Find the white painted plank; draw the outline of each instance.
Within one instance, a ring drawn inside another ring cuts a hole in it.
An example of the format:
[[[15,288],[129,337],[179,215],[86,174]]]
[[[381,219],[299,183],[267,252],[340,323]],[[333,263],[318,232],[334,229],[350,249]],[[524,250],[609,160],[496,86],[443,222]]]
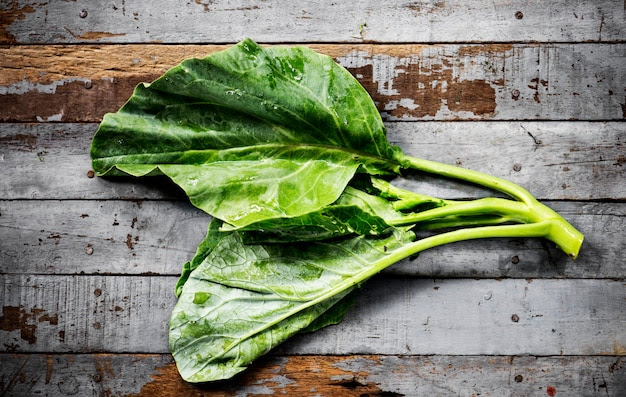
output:
[[[390,142],[399,146],[408,154],[481,171],[510,180],[527,188],[538,198],[549,200],[626,200],[626,175],[624,143],[626,136],[626,122],[430,122],[404,123],[388,122]],[[0,124],[0,199],[126,199],[185,198],[171,184],[152,179],[88,178],[90,167],[89,146],[97,124]],[[428,179],[402,181],[409,188],[440,197],[468,197],[485,193],[467,185],[459,191],[456,185],[438,179],[436,185],[427,184]]]
[[[206,230],[210,218],[187,202],[151,201],[137,202],[125,201],[55,200],[19,200],[15,201],[0,201],[0,273],[23,274],[72,274],[179,275],[183,263],[191,259]],[[623,259],[626,243],[623,238],[615,238],[618,233],[626,228],[626,203],[547,202],[586,235],[578,260],[573,261],[548,241],[537,239],[498,239],[463,242],[432,249],[422,253],[414,260],[406,259],[385,271],[389,275],[445,278],[454,277],[577,278],[620,278],[626,276],[626,263]]]
[[[121,43],[146,42],[180,43],[197,42],[233,42],[247,36],[263,42],[439,42],[566,41],[612,41],[624,39],[624,15],[622,2],[607,0],[590,2],[578,1],[526,2],[522,3],[502,1],[409,1],[395,0],[383,2],[365,0],[354,2],[333,2],[318,0],[294,3],[284,0],[254,1],[199,0],[177,3],[175,7],[165,1],[118,0],[111,2],[97,2],[82,0],[67,2],[39,2],[20,0],[2,4],[7,19],[1,39],[5,43],[64,43],[99,42]]]
[[[312,45],[313,49],[333,57],[351,72],[368,91],[386,120],[624,120],[626,108],[624,93],[626,77],[626,43],[593,44],[589,43],[567,44],[539,43],[535,44],[468,44],[408,45],[336,44]],[[204,45],[102,45],[96,46],[76,45],[54,46],[37,45],[0,48],[0,121],[7,122],[61,121],[66,122],[99,122],[105,112],[114,112],[125,103],[136,84],[142,81],[151,81],[187,57],[203,57],[226,46]]]
[[[293,339],[278,349],[279,354],[443,354],[466,355],[625,355],[626,331],[623,321],[626,316],[626,287],[623,281],[601,280],[525,280],[515,279],[493,280],[455,279],[442,281],[390,278],[380,276],[367,283],[357,303],[341,324]],[[6,351],[27,352],[58,352],[167,353],[167,322],[175,299],[173,293],[176,277],[148,276],[129,277],[109,276],[24,276],[3,275],[0,299],[2,310],[0,334]]]
[[[236,395],[241,396],[279,394],[306,396],[350,396],[379,395],[392,396],[441,395],[508,395],[515,396],[546,395],[548,391],[561,395],[582,396],[619,396],[626,386],[626,373],[623,357],[592,357],[570,356],[565,357],[463,356],[288,356],[264,358],[241,375],[230,381],[198,387],[184,382],[178,374],[170,355],[136,355],[84,354],[80,355],[0,354],[3,365],[0,369],[0,393],[5,396],[22,396],[29,395],[64,396],[75,391],[77,395],[138,396],[157,396],[167,397],[197,395]]]

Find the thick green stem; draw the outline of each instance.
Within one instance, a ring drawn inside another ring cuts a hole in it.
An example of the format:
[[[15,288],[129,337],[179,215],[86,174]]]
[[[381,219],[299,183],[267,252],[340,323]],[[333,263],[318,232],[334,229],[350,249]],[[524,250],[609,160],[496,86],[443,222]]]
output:
[[[389,257],[385,258],[385,264],[379,267],[380,270],[407,257],[412,256],[428,249],[447,244],[467,240],[486,238],[504,238],[531,237],[544,237],[549,234],[553,226],[550,220],[535,223],[514,225],[482,226],[484,227],[466,228],[460,229],[432,236],[415,241],[402,249],[392,253]]]
[[[494,225],[498,225],[512,222],[513,220],[507,216],[489,215],[480,215],[476,216],[453,216],[431,220],[416,225],[415,230],[434,230],[450,228],[472,227]]]
[[[506,194],[518,200],[528,204],[535,201],[534,197],[525,189],[516,184],[504,179],[480,172],[443,163],[422,159],[404,155],[400,156],[399,161],[408,168],[424,172],[464,181],[480,185]]]
[[[545,236],[545,238],[555,243],[563,251],[568,255],[575,259],[577,258],[579,251],[584,239],[584,235],[553,210],[536,201],[530,206],[531,214],[536,221],[548,220],[550,224],[550,228]]]
[[[441,207],[409,214],[393,223],[393,226],[413,224],[453,216],[497,215],[505,216],[511,221],[522,223],[530,223],[535,221],[529,212],[528,206],[523,203],[506,199],[496,198],[484,198],[477,200],[458,202]]]
[[[400,155],[399,159],[403,165],[409,168],[450,178],[464,181],[480,185],[506,194],[520,201],[526,205],[528,211],[521,211],[516,207],[511,207],[512,214],[504,207],[502,212],[496,211],[499,215],[511,215],[516,220],[516,215],[527,212],[526,219],[520,220],[526,223],[543,223],[547,221],[550,226],[545,232],[544,237],[556,243],[564,252],[572,257],[576,258],[582,244],[584,236],[556,212],[539,202],[525,189],[509,181],[480,172],[454,166],[447,164],[426,160],[404,155]],[[481,210],[477,208],[473,210]]]
[[[356,274],[352,277],[344,281],[339,289],[342,290],[359,284],[386,268],[403,259],[417,254],[428,249],[451,243],[474,239],[489,238],[544,237],[549,234],[553,226],[550,220],[528,224],[509,225],[489,226],[460,229],[424,238],[409,244],[402,248],[391,253],[375,265],[364,272]],[[325,295],[315,300],[320,301],[327,298]]]

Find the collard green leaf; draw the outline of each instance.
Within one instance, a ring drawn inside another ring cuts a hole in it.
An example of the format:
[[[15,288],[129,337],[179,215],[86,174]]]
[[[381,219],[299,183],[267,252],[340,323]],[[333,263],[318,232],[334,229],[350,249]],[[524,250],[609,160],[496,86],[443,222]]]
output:
[[[165,174],[184,189],[194,205],[214,216],[238,227],[277,217],[297,217],[323,208],[336,200],[359,167],[374,173],[397,171],[398,164],[390,161],[397,149],[388,144],[384,125],[369,95],[349,73],[330,58],[303,47],[261,47],[249,39],[227,50],[211,54],[204,59],[187,59],[152,83],[139,85],[130,99],[117,113],[106,114],[92,142],[91,152],[94,170],[100,175],[128,175],[139,176]]]
[[[170,319],[170,348],[183,379],[195,382],[228,378],[241,371],[252,361],[297,332],[314,330],[326,325],[335,323],[343,317],[353,298],[348,295],[363,282],[389,264],[389,258],[414,239],[414,234],[403,229],[396,229],[391,235],[376,238],[363,236],[335,241],[286,244],[266,244],[244,245],[239,232],[225,232],[199,266],[192,271],[184,287]]]

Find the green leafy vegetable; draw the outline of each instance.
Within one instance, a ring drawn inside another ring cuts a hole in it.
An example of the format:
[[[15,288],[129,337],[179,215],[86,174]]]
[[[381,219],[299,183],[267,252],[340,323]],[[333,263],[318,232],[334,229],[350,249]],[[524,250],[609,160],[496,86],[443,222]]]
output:
[[[329,311],[361,283],[389,261],[389,255],[402,247],[412,233],[397,233],[383,239],[368,239],[361,237],[334,241],[293,244],[245,245],[239,232],[225,232],[216,247],[191,274],[184,286],[170,321],[170,346],[183,378],[193,382],[227,378],[244,369],[253,359],[266,352],[292,335],[313,325],[316,319]],[[338,314],[340,319],[345,309]]]
[[[95,172],[102,176],[129,175],[135,176],[166,175],[186,192],[191,202],[214,218],[192,261],[185,263],[175,291],[179,299],[170,319],[170,347],[182,377],[192,383],[230,378],[264,353],[296,333],[311,332],[341,320],[355,298],[359,285],[391,264],[429,248],[462,240],[497,237],[543,237],[552,241],[573,258],[577,256],[584,236],[524,189],[508,181],[470,170],[409,156],[387,142],[384,124],[370,96],[347,71],[328,58],[303,47],[262,47],[247,39],[235,46],[202,59],[187,59],[150,84],[140,84],[128,102],[116,113],[106,114],[90,148]],[[406,171],[418,171],[475,184],[503,193],[510,198],[492,197],[466,201],[445,200],[398,188],[387,180]],[[418,239],[415,232],[428,230],[430,236]]]
[[[378,173],[398,170],[398,166],[379,157],[392,158],[396,150],[387,143],[382,120],[367,93],[350,74],[331,59],[304,48],[262,48],[248,40],[229,50],[213,54],[204,59],[189,59],[150,84],[140,84],[126,105],[115,114],[106,114],[92,143],[93,169],[100,175],[128,174],[135,176],[165,174],[185,190],[193,204],[214,216],[236,226],[243,226],[274,217],[293,217],[320,210],[338,198],[359,167]]]

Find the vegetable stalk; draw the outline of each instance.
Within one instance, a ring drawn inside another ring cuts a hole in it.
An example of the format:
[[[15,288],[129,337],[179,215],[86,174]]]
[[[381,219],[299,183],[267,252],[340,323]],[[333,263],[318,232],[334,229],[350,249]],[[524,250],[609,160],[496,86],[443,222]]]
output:
[[[493,198],[477,200],[469,203],[455,204],[431,211],[431,215],[448,214],[454,214],[456,209],[460,211],[455,215],[470,214],[468,215],[495,214],[504,216],[511,220],[527,223],[547,223],[548,227],[543,228],[543,233],[537,237],[543,237],[553,242],[570,257],[577,258],[584,238],[583,234],[575,228],[556,212],[538,201],[525,189],[514,183],[504,179],[480,172],[451,165],[400,154],[401,161],[412,169],[480,185],[511,196],[515,201]],[[419,222],[421,217],[428,218],[428,214],[417,214],[414,219]]]

